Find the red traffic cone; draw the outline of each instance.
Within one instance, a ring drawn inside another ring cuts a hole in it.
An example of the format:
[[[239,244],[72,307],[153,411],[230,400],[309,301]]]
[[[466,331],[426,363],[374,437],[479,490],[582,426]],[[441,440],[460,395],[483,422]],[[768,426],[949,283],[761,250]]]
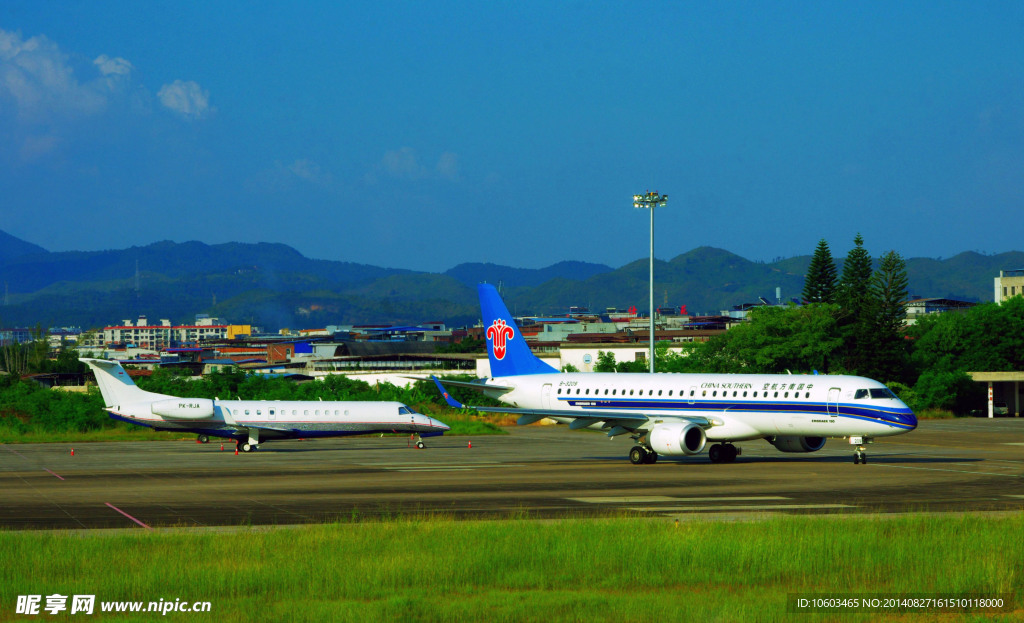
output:
[[[234,453],[237,457],[238,453],[238,448],[236,444],[235,452]]]
[[[74,456],[75,453],[74,448],[71,448],[70,456]]]
[[[223,451],[224,449],[223,441],[220,446],[220,451]]]
[[[470,440],[468,443],[468,448],[470,449],[472,448],[472,444]]]

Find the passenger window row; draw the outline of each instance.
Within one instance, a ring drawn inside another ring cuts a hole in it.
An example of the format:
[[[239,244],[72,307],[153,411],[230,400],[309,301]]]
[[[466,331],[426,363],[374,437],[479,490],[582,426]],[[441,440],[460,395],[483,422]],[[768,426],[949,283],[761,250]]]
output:
[[[627,396],[627,390],[623,389],[620,395],[617,389],[604,389],[602,395],[601,390],[594,390],[592,394],[590,388],[576,388],[574,393],[572,387],[564,390],[565,395],[602,396]],[[750,397],[757,398],[779,398],[781,393],[783,398],[789,398],[791,394],[793,398],[801,398],[801,392],[797,391],[772,392],[766,391],[760,392],[755,390]],[[733,390],[731,396],[735,398],[747,398],[749,391],[743,391],[741,396],[739,390]],[[637,391],[630,388],[628,395],[633,396],[635,392],[639,396],[644,396],[644,390]],[[662,390],[657,390],[657,396],[667,395],[672,398],[674,390],[669,390],[664,395]],[[719,390],[711,390],[711,398],[719,397]],[[728,390],[724,390],[720,393],[722,398],[730,397]],[[871,390],[873,397],[892,397],[890,396],[875,396],[874,393],[888,390]],[[802,393],[804,399],[810,399],[810,392],[806,391]],[[860,392],[865,392],[869,390],[858,390],[855,398],[862,398]],[[701,397],[708,397],[708,390],[702,390]],[[689,397],[695,397],[695,390],[691,389],[688,394]],[[647,396],[655,396],[654,390],[647,390]],[[562,395],[564,389],[559,387],[557,394]],[[678,395],[683,398],[685,392],[681,390]]]

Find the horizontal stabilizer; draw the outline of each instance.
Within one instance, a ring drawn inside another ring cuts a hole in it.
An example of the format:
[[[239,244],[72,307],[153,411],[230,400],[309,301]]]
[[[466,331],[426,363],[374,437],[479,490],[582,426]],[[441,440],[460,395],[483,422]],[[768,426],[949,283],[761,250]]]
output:
[[[494,385],[485,383],[485,379],[480,379],[473,381],[461,381],[446,379],[442,382],[448,386],[462,387],[478,391],[493,390],[503,392],[511,391],[516,388],[510,386]],[[437,378],[433,376],[429,377],[437,382]],[[410,376],[404,378],[415,378]],[[420,380],[427,380],[425,379],[417,379]]]
[[[451,397],[440,381],[436,376],[431,375],[431,378],[441,393],[447,404],[453,408],[460,409],[465,408],[465,405]]]

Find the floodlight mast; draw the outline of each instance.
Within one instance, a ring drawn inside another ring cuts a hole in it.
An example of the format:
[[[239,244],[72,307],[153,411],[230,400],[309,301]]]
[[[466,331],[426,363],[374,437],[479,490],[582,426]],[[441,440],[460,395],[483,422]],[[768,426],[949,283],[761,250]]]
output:
[[[653,278],[654,254],[654,207],[666,207],[668,195],[661,195],[656,191],[632,196],[634,208],[650,209],[650,251],[649,274],[649,312],[650,316],[649,331],[650,344],[649,365],[650,374],[655,372],[655,318]]]

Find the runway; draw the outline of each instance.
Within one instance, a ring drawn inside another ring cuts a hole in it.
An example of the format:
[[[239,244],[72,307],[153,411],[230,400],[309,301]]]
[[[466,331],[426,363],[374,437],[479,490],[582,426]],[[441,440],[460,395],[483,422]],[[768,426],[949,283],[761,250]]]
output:
[[[233,446],[176,441],[77,444],[48,444],[0,445],[0,527],[7,529],[61,529],[191,527],[308,523],[437,512],[461,518],[518,516],[547,517],[602,515],[622,510],[662,518],[705,516],[723,518],[782,513],[832,513],[851,514],[903,512],[1024,511],[1024,418],[923,421],[917,431],[869,445],[867,465],[853,465],[850,445],[830,439],[822,451],[810,454],[782,454],[763,441],[740,443],[743,454],[732,464],[711,465],[706,456],[662,459],[657,464],[633,466],[626,457],[633,441],[559,427],[513,427],[507,436],[431,438],[425,450],[407,447],[407,439],[394,437],[268,442],[257,453],[234,455]]]

